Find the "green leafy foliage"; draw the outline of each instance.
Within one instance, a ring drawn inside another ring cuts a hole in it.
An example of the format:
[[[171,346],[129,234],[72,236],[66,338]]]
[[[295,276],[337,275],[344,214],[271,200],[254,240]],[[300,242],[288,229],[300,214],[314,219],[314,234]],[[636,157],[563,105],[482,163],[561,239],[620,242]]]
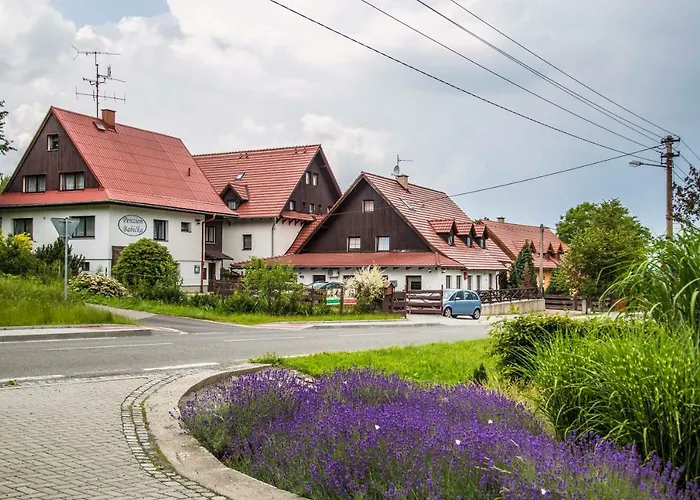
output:
[[[693,331],[687,328],[671,329],[653,322],[625,324],[623,329],[612,336],[603,335],[570,337],[559,335],[551,342],[540,346],[532,378],[542,394],[538,405],[549,418],[561,438],[573,431],[584,434],[590,432],[615,440],[619,445],[635,444],[644,457],[654,453],[677,466],[684,466],[688,479],[700,477],[700,355]]]
[[[550,281],[545,293],[549,295],[570,295],[570,290],[566,280],[566,276],[563,270],[559,266],[553,270]]]
[[[115,279],[104,275],[85,273],[81,273],[69,281],[69,289],[73,292],[83,295],[99,295],[105,297],[127,297],[128,293],[125,287]]]
[[[530,244],[529,242],[526,242],[513,265],[509,280],[509,288],[533,288],[537,287],[537,280],[535,270],[534,259]]]
[[[0,173],[0,192],[1,194],[9,183],[10,177],[4,175]]]
[[[346,288],[354,292],[357,299],[357,309],[361,312],[374,312],[379,310],[381,306],[381,301],[384,297],[386,284],[382,276],[381,270],[375,266],[369,266],[359,269],[346,283]]]
[[[0,232],[0,273],[25,276],[35,273],[37,266],[37,262],[36,258],[32,253],[32,241],[28,236],[23,234],[17,235],[8,235],[4,238]]]
[[[4,110],[5,101],[0,99],[0,155],[4,155],[8,152],[16,149],[12,145],[12,141],[8,140],[5,135],[4,132],[5,121],[9,111]],[[3,185],[0,182],[0,192],[2,192]]]
[[[255,310],[272,314],[284,314],[297,312],[303,307],[302,303],[305,293],[304,285],[298,283],[293,267],[279,264],[267,264],[263,259],[253,258],[244,268],[243,285],[246,292],[255,299]]]
[[[674,195],[674,219],[678,222],[690,225],[695,224],[700,220],[700,172],[696,167],[691,165],[687,176],[684,180],[684,185],[676,185]]]
[[[45,273],[52,275],[62,275],[65,258],[64,252],[65,250],[65,245],[62,238],[57,238],[53,243],[41,246],[36,249],[34,253],[40,264],[46,267]],[[70,244],[68,246],[68,263],[69,271],[73,276],[77,275],[82,271],[85,258],[81,255],[75,255]]]
[[[130,292],[145,299],[161,300],[165,302],[180,302],[183,297],[180,287],[181,280],[177,265],[167,248],[152,240],[145,238],[129,245],[123,250],[117,263],[111,272],[115,278],[127,287]]]

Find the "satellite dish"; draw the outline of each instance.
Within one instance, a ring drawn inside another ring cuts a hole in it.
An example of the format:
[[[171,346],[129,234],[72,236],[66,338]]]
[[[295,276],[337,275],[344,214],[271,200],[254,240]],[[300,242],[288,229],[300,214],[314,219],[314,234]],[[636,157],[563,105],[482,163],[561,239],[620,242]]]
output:
[[[392,174],[392,175],[396,177],[400,175],[400,168],[398,164],[394,167]]]

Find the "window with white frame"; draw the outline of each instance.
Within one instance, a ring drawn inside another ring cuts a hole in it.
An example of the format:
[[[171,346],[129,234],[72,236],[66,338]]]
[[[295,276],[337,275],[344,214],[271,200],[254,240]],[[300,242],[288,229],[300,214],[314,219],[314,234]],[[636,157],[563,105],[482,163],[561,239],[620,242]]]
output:
[[[157,241],[167,241],[167,220],[154,220],[154,232],[153,239]]]
[[[359,237],[348,237],[347,241],[347,245],[348,251],[359,251],[361,248],[361,238]]]
[[[362,205],[362,212],[373,212],[374,210],[374,200],[363,200]]]
[[[47,137],[47,151],[57,151],[59,148],[59,135],[57,134],[48,134]]]
[[[95,238],[95,216],[82,216],[80,217],[74,217],[74,219],[78,219],[80,221],[73,235],[73,238]]]
[[[318,175],[317,173],[313,173],[312,176],[312,185],[314,186],[318,186]]]
[[[296,203],[294,200],[290,200],[289,203],[289,211],[296,211]]]
[[[46,192],[46,177],[45,173],[40,175],[33,175],[24,177],[24,192],[28,193],[41,192]]]
[[[72,173],[62,173],[60,177],[61,177],[61,190],[67,191],[78,190],[83,190],[85,186],[85,176],[84,172],[74,172]]]
[[[181,232],[191,233],[191,223],[189,222],[181,222]]]
[[[308,186],[311,182],[311,173],[307,171],[306,173],[305,171],[305,182]]]
[[[376,251],[379,252],[389,251],[390,249],[390,237],[388,236],[380,236],[376,238]]]
[[[228,201],[227,205],[229,209],[234,210],[236,210],[238,207],[238,201],[236,200],[230,200],[232,201]]]
[[[310,214],[314,214],[315,212],[315,204],[311,203],[310,203],[308,207],[309,207],[309,212]]]

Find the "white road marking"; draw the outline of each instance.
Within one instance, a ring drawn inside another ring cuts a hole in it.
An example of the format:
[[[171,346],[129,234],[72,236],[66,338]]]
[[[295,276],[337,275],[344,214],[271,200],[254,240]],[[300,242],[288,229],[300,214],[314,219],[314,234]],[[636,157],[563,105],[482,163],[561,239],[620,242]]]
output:
[[[256,338],[234,339],[229,339],[223,341],[225,342],[239,342],[258,341],[281,340],[288,340],[305,339],[306,337],[297,336],[295,337],[260,337]]]
[[[378,336],[395,335],[404,334],[407,332],[404,331],[400,332],[387,332],[369,333],[347,334],[339,334],[338,337],[353,337],[374,336]]]
[[[165,366],[161,367],[149,368],[145,368],[142,370],[148,372],[152,371],[173,370],[203,367],[212,366],[216,366],[220,363],[212,362],[205,362],[203,363],[197,363],[181,365]]]
[[[36,340],[16,341],[0,342],[0,346],[7,344],[20,344],[31,343],[54,342],[58,342],[81,341],[88,341],[116,339],[118,337],[100,337],[98,338],[84,338],[62,339],[50,339]]]
[[[0,379],[0,384],[7,383],[11,381],[21,382],[49,380],[64,378],[64,375],[47,375],[43,376],[34,376],[20,377],[12,378]]]
[[[44,349],[44,351],[62,351],[79,350],[96,349],[119,348],[142,347],[155,346],[168,345],[172,345],[172,343],[145,343],[143,344],[132,344],[114,345],[94,346],[72,347],[58,348]]]

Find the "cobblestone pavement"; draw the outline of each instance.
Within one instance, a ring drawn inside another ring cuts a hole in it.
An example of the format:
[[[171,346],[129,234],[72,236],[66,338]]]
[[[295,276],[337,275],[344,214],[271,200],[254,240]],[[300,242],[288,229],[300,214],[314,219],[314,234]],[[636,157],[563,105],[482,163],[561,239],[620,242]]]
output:
[[[204,498],[219,500],[223,498],[176,474],[160,461],[156,451],[151,449],[140,405],[151,393],[181,375],[175,374],[162,374],[158,376],[71,380],[0,388],[0,498],[59,499],[175,499]]]

